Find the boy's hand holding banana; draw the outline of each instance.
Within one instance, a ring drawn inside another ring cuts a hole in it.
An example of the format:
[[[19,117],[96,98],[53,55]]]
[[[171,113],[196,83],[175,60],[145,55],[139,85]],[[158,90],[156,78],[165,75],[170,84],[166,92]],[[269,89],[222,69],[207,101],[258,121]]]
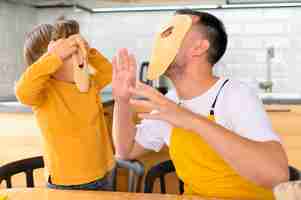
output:
[[[88,58],[89,46],[88,44],[82,36],[78,35],[72,35],[74,36],[71,36],[67,39],[61,39],[55,42],[51,42],[49,46],[48,52],[50,53],[54,53],[60,57],[63,60],[67,59],[71,57],[73,62],[73,65],[74,81],[76,85],[80,92],[88,92],[90,85],[90,75],[95,73],[95,69],[89,66]]]

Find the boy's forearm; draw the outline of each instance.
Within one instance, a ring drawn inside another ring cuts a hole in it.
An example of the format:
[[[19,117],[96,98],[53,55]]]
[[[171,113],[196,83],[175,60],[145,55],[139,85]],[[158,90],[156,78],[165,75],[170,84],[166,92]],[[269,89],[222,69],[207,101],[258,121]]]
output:
[[[128,159],[129,156],[133,148],[136,129],[135,125],[133,121],[133,116],[132,112],[129,107],[131,106],[127,103],[123,102],[115,102],[114,109],[113,131],[113,135],[115,148],[116,152],[116,156],[123,159]]]

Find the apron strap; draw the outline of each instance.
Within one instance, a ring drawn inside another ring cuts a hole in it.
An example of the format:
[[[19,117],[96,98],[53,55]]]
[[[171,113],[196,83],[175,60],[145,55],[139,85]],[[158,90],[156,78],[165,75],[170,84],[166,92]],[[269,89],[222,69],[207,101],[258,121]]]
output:
[[[214,101],[211,107],[210,111],[210,115],[213,116],[214,116],[215,112],[214,114],[214,111],[218,98],[219,97],[221,92],[224,87],[229,81],[229,79],[227,79],[227,81],[226,79],[220,88]]]

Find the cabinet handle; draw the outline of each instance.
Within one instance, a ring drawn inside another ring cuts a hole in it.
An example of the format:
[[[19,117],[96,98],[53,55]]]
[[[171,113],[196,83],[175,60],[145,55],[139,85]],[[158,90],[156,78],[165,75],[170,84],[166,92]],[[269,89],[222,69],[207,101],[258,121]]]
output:
[[[284,113],[291,112],[291,109],[268,109],[265,111],[269,112],[273,112],[276,113],[274,112]]]

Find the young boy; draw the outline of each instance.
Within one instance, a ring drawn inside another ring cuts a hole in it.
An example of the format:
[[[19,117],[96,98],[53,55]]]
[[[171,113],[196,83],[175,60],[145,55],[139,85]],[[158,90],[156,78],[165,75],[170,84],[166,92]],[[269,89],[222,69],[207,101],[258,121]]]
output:
[[[46,34],[35,30],[27,36],[25,44],[25,55],[31,55],[25,57],[27,63],[31,64],[22,75],[16,86],[16,95],[22,104],[31,105],[42,133],[45,153],[44,158],[47,171],[49,175],[48,187],[58,189],[112,190],[112,182],[110,174],[115,165],[112,148],[105,122],[103,109],[99,95],[100,90],[111,82],[112,70],[111,63],[96,50],[87,48],[87,44],[79,34],[79,26],[77,22],[70,20],[60,20],[54,25],[53,38],[55,35],[57,42],[52,42],[48,51],[45,44],[51,42],[46,39],[41,40]],[[81,55],[80,46],[86,46],[88,54],[88,62],[95,69],[96,73],[91,77],[89,92],[83,93],[78,90],[74,82],[72,57]],[[35,47],[40,46],[40,49]],[[39,58],[45,52],[43,56]]]

